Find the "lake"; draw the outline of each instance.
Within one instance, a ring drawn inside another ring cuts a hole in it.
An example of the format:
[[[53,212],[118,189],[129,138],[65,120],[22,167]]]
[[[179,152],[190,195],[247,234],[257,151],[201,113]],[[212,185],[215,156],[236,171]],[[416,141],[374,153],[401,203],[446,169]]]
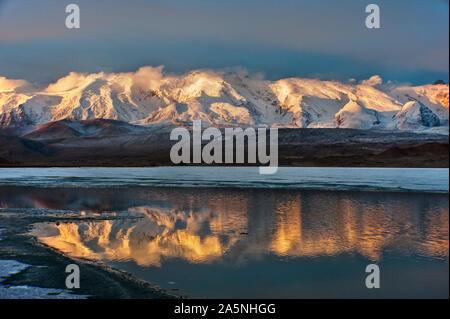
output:
[[[32,212],[37,208],[44,211],[68,211],[81,218],[58,223],[38,223],[31,231],[40,241],[71,256],[91,259],[125,271],[173,292],[200,298],[449,298],[448,169],[304,168],[280,168],[276,175],[258,175],[258,168],[164,167],[160,168],[54,168],[0,169],[0,208],[5,209],[19,209]],[[370,264],[378,264],[381,276],[380,289],[369,289],[365,287],[366,267]]]

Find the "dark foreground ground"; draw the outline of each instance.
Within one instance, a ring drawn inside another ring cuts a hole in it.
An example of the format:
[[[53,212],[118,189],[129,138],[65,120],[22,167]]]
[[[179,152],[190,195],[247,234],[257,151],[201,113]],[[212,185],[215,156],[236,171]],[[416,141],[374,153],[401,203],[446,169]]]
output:
[[[57,298],[60,293],[62,298],[67,298],[67,294],[73,294],[73,298],[116,298],[120,299],[129,298],[180,298],[172,294],[126,273],[84,260],[76,260],[70,259],[58,252],[37,242],[35,238],[28,234],[32,225],[37,222],[46,222],[69,221],[71,217],[58,216],[58,214],[47,214],[41,213],[37,210],[31,214],[29,209],[27,214],[23,214],[17,209],[4,209],[0,214],[0,262],[15,261],[29,265],[29,267],[0,281],[0,299],[9,298],[27,298],[26,292],[33,290],[28,288],[20,291],[18,296],[13,294],[16,288],[29,287],[51,288],[53,292],[39,296],[39,298]],[[66,266],[75,263],[80,267],[80,289],[68,290],[65,285],[66,276],[68,275],[65,271]],[[36,293],[31,297],[36,299]]]
[[[173,165],[170,159],[170,149],[178,141],[170,141],[170,131],[177,126],[173,124],[142,127],[118,121],[97,119],[77,122],[75,127],[72,122],[66,120],[48,123],[34,130],[28,132],[9,130],[0,131],[0,167],[42,166],[46,167],[63,166],[164,166]],[[394,131],[342,129],[279,129],[279,161],[278,166],[367,167],[404,167],[449,168],[449,142],[448,135]],[[252,164],[243,163],[247,166]]]

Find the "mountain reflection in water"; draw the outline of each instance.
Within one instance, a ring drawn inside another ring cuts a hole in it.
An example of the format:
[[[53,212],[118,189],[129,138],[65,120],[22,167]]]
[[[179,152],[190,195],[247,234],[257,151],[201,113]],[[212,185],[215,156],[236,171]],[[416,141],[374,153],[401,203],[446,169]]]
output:
[[[160,267],[162,258],[178,257],[193,263],[211,262],[223,258],[239,261],[265,254],[273,254],[290,257],[305,256],[311,257],[326,255],[333,256],[344,253],[358,253],[374,261],[380,260],[384,250],[392,250],[402,254],[414,254],[434,258],[447,259],[449,251],[448,230],[448,199],[442,196],[411,194],[362,193],[316,192],[209,190],[195,190],[185,189],[176,191],[147,189],[135,197],[139,202],[135,207],[131,191],[126,198],[111,192],[108,210],[114,209],[112,201],[122,201],[122,210],[133,216],[140,216],[144,218],[68,223],[63,223],[58,226],[38,225],[35,230],[45,243],[74,256],[97,259],[116,260],[132,259],[140,265]],[[69,199],[67,206],[79,205],[78,209],[88,209],[94,212],[101,212],[91,205],[96,202],[108,206],[106,190],[98,190],[104,193],[97,199],[95,191],[90,193],[90,198]],[[42,199],[32,199],[40,207],[56,207]],[[67,207],[62,203],[59,208]],[[45,231],[51,231],[47,237]]]
[[[274,257],[285,262],[298,259],[315,260],[326,257],[335,258],[342,256],[380,263],[387,255],[413,263],[418,260],[433,261],[444,264],[446,268],[448,294],[448,266],[449,244],[448,197],[444,194],[309,191],[290,190],[149,188],[72,189],[64,188],[46,189],[22,187],[15,191],[10,188],[0,190],[0,202],[2,207],[32,207],[75,210],[87,214],[97,214],[112,213],[119,218],[108,220],[81,220],[56,224],[42,223],[36,225],[32,232],[44,243],[69,255],[107,262],[131,263],[150,269],[162,268],[173,260],[188,265],[223,265],[237,269],[251,263]]]

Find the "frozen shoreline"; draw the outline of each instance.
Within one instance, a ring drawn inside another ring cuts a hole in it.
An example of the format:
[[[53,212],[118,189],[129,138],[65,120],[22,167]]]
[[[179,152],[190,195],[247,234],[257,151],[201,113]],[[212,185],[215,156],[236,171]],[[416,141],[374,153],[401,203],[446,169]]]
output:
[[[70,187],[125,187],[129,186],[172,187],[211,187],[244,188],[293,189],[360,191],[420,192],[448,193],[449,189],[448,175],[449,169],[443,168],[341,168],[293,167],[280,167],[275,175],[260,175],[257,167],[161,167],[123,168],[87,167],[85,168],[0,168],[0,186]]]
[[[35,238],[28,234],[30,227],[37,222],[55,222],[68,218],[62,214],[56,212],[33,215],[21,213],[16,210],[0,209],[0,227],[2,231],[2,240],[0,240],[0,265],[3,269],[0,273],[0,299],[53,299],[57,298],[70,299],[101,298],[99,299],[130,298],[144,299],[179,298],[174,294],[167,292],[149,283],[134,277],[129,274],[107,266],[85,260],[71,258],[56,250],[39,243]],[[83,275],[80,289],[69,290],[65,286],[65,266],[74,262],[80,267],[80,271]]]

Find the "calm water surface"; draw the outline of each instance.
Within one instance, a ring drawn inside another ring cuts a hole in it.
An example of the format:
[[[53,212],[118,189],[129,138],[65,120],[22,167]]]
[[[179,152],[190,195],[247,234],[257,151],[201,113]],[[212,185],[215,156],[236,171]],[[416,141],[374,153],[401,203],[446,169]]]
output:
[[[321,189],[305,189],[277,187],[246,187],[236,188],[216,187],[159,187],[122,185],[123,186],[63,185],[49,187],[11,184],[12,172],[7,176],[0,171],[0,180],[9,180],[0,187],[0,206],[3,210],[20,208],[31,213],[33,208],[51,211],[56,209],[70,211],[80,216],[115,216],[112,220],[77,220],[58,224],[46,223],[36,224],[32,232],[43,242],[73,256],[97,260],[126,271],[169,290],[195,297],[244,298],[251,297],[298,298],[329,297],[333,298],[410,297],[448,297],[449,283],[448,193],[439,178],[427,182],[434,187],[441,184],[439,191],[397,192],[383,190],[381,186],[376,191],[354,190],[341,191]],[[365,267],[371,263],[378,263],[381,271],[381,288],[369,290],[365,286]],[[416,171],[416,179],[411,185],[427,185],[426,178],[434,175]],[[392,174],[384,176],[378,172],[378,181],[392,179]],[[367,185],[363,177],[359,183]],[[403,180],[410,178],[403,173]],[[417,180],[417,173],[423,178]]]

